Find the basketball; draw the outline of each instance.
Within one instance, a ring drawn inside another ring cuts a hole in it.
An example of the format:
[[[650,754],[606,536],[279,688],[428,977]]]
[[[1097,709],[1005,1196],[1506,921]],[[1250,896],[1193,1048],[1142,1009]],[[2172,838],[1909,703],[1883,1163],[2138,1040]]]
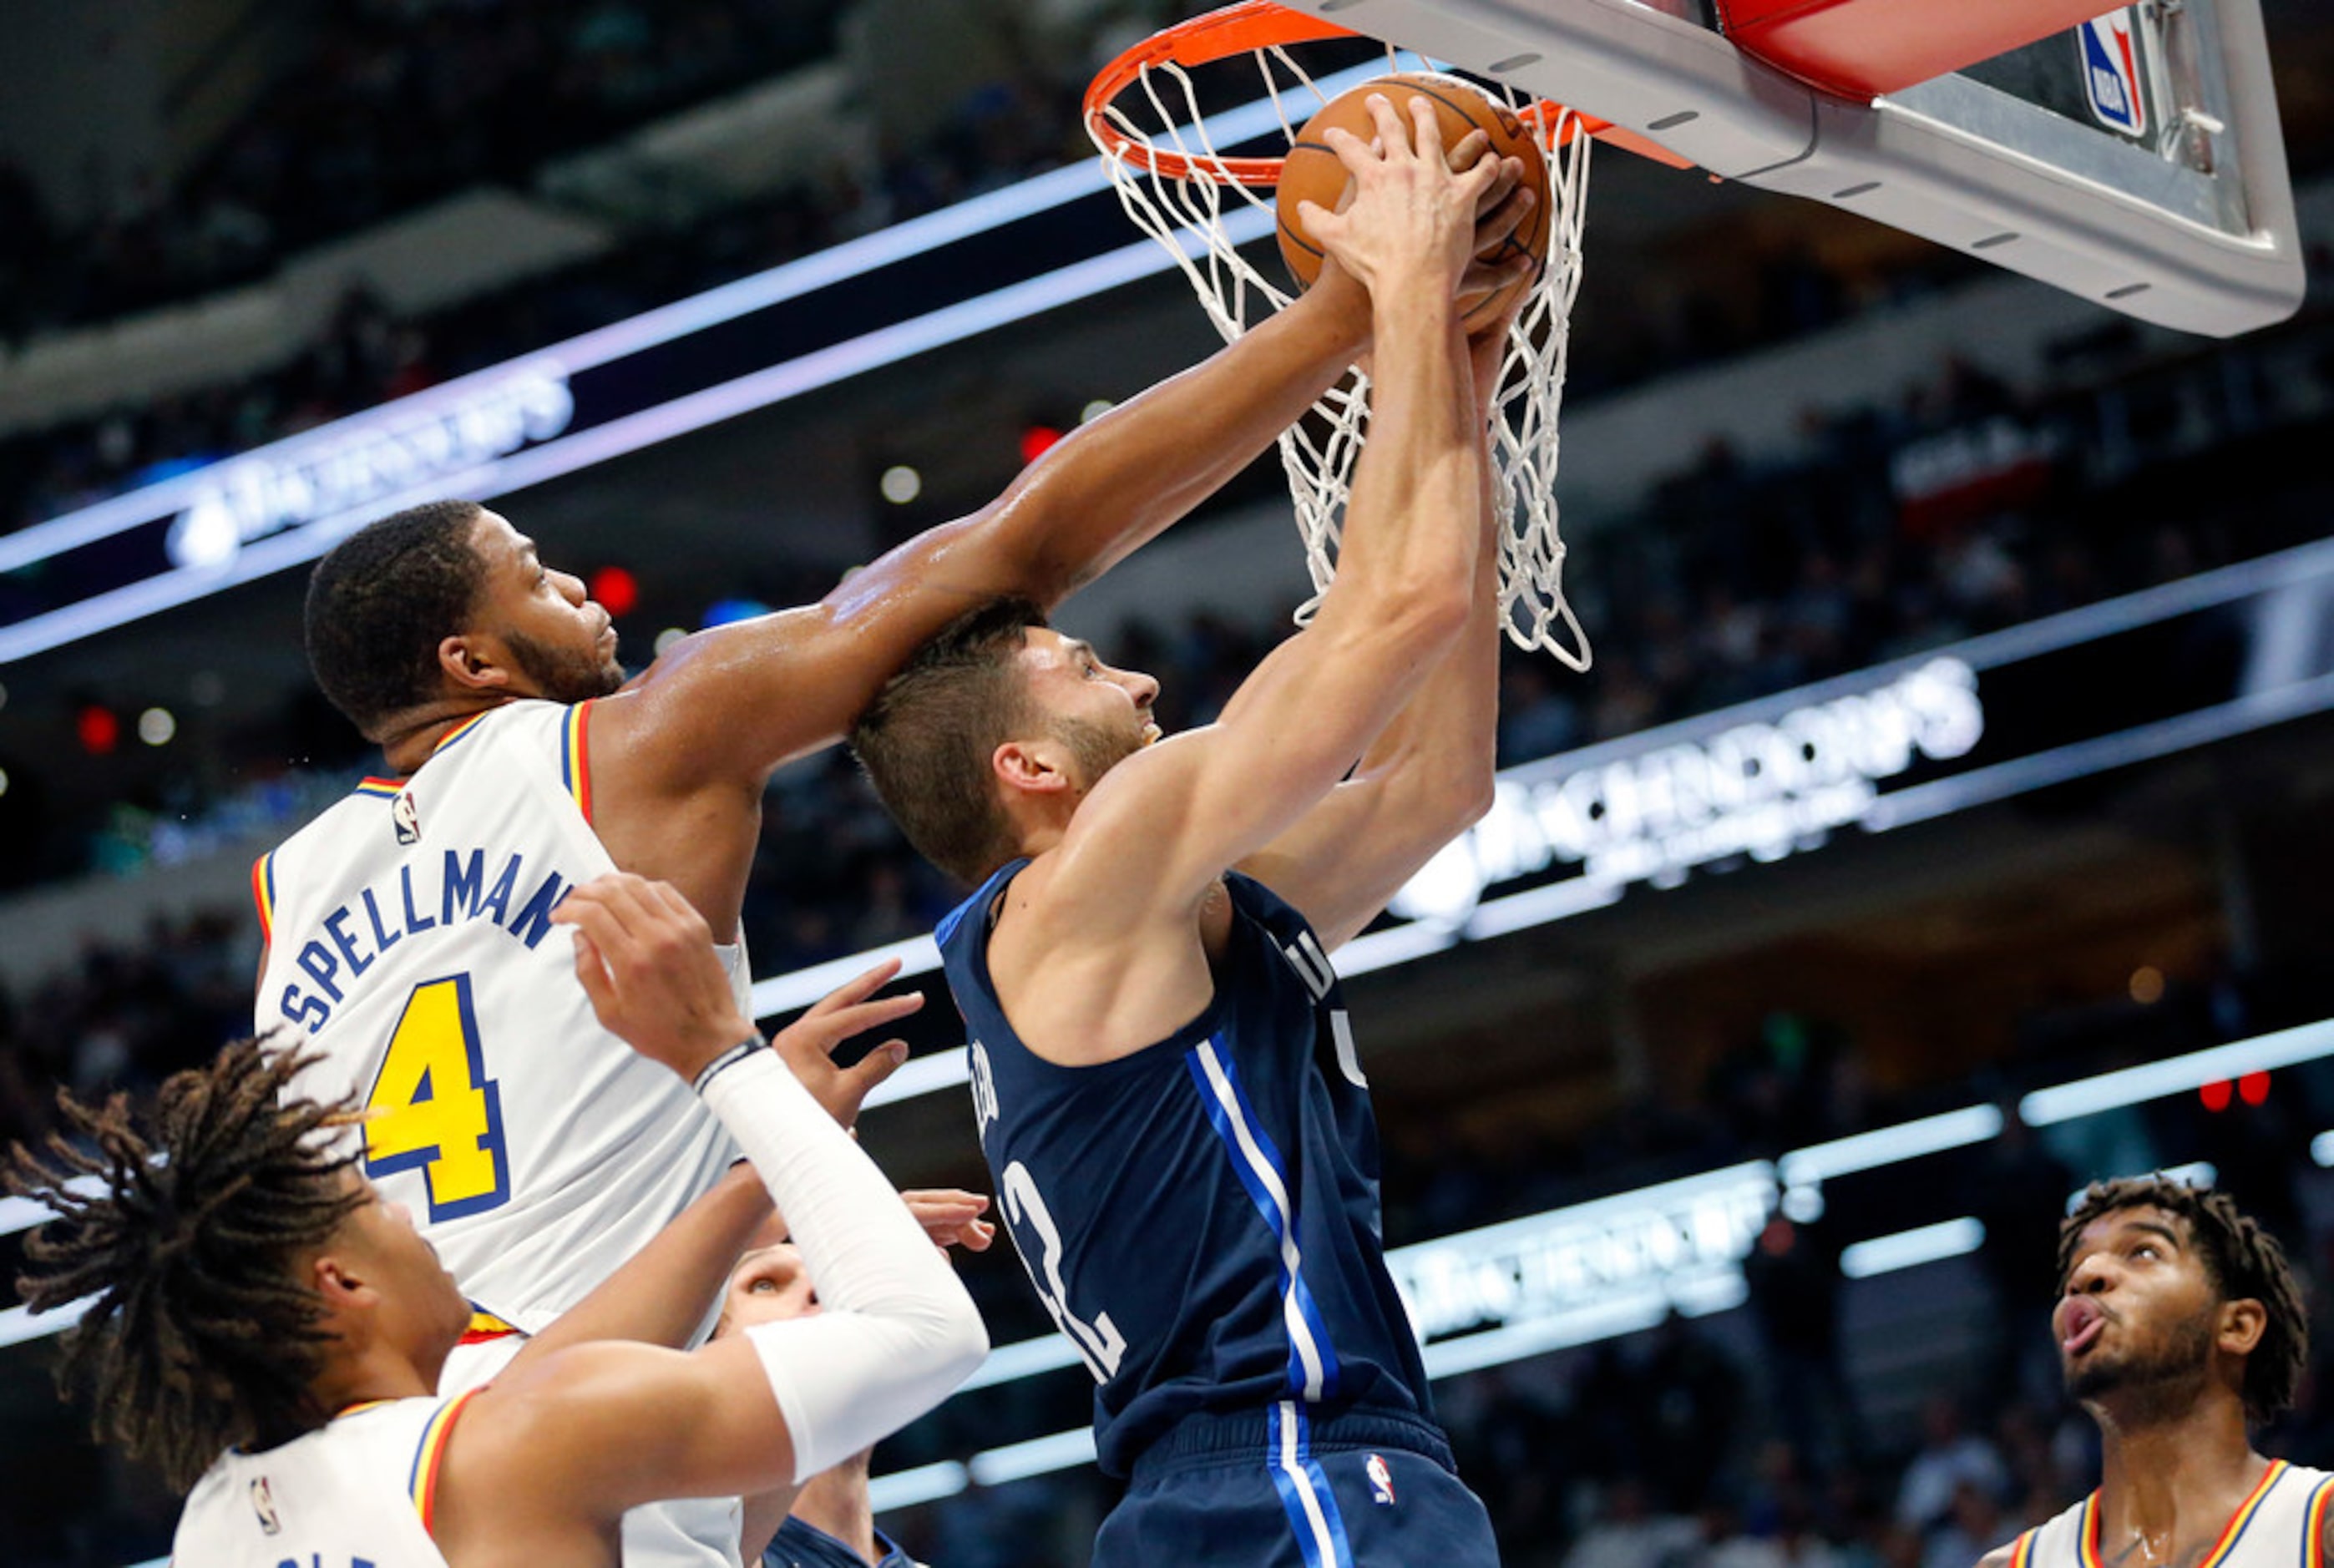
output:
[[[1544,159],[1536,130],[1485,91],[1462,79],[1436,72],[1389,74],[1352,89],[1328,102],[1305,124],[1288,155],[1277,192],[1278,237],[1283,258],[1300,290],[1310,286],[1322,264],[1323,251],[1305,231],[1298,212],[1298,204],[1308,199],[1329,210],[1340,209],[1351,197],[1348,172],[1324,139],[1326,130],[1340,126],[1368,141],[1377,133],[1365,101],[1372,93],[1384,94],[1407,126],[1412,101],[1423,96],[1436,105],[1445,149],[1453,148],[1473,129],[1487,132],[1493,154],[1520,158],[1526,167],[1522,181],[1540,197],[1518,230],[1481,259],[1496,262],[1521,251],[1536,258],[1531,273],[1475,303],[1464,319],[1469,330],[1499,318],[1515,294],[1531,289],[1547,262],[1551,212]]]

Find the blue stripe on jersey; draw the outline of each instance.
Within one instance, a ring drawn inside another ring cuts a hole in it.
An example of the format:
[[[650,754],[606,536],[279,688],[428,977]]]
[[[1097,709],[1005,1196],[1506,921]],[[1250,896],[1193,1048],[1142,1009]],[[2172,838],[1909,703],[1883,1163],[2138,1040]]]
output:
[[[1278,1254],[1284,1322],[1289,1339],[1288,1390],[1311,1402],[1336,1397],[1338,1380],[1337,1361],[1326,1324],[1303,1278],[1293,1201],[1287,1187],[1286,1167],[1239,1084],[1237,1065],[1218,1034],[1192,1047],[1184,1059],[1200,1092],[1201,1104],[1240,1181],[1273,1235]]]
[[[1291,1400],[1274,1403],[1269,1413],[1270,1469],[1307,1568],[1353,1568],[1353,1560],[1342,1517],[1325,1472],[1309,1453],[1309,1423],[1302,1406]]]

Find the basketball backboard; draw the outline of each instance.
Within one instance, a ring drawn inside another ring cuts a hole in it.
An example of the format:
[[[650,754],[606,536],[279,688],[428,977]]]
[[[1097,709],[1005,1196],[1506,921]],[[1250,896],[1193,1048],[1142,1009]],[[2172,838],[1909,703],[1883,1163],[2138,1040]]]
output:
[[[1941,75],[1867,97],[1838,85],[1839,32],[1803,54],[1744,25],[1745,0],[1290,0],[1296,8],[1638,131],[1715,176],[1839,207],[2021,272],[2145,321],[2223,337],[2281,320],[2300,304],[2304,274],[2259,0],[2148,0]],[[1915,14],[1905,0],[1836,0],[1829,5],[1765,9],[1861,18],[1867,38]],[[2013,22],[2020,5],[1986,0]]]

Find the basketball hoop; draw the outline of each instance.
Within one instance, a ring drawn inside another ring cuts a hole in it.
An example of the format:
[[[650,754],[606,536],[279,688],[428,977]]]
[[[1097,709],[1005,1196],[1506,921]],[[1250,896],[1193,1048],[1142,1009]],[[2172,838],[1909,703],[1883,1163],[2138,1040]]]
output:
[[[1300,125],[1351,82],[1309,72],[1292,50],[1363,35],[1267,0],[1244,0],[1158,34],[1124,53],[1098,73],[1085,100],[1085,121],[1131,219],[1172,254],[1219,333],[1230,342],[1294,296],[1240,255],[1239,245],[1273,232],[1272,187]],[[1500,544],[1501,616],[1509,637],[1523,649],[1544,648],[1577,671],[1589,668],[1589,644],[1562,591],[1564,556],[1553,490],[1570,310],[1579,282],[1588,143],[1606,123],[1508,91],[1509,106],[1538,130],[1547,154],[1551,216],[1548,264],[1511,328],[1494,400],[1494,456],[1509,513]],[[1278,441],[1316,593],[1297,613],[1306,623],[1334,575],[1345,503],[1368,419],[1368,380],[1357,370],[1323,395],[1311,418],[1283,433]],[[1268,111],[1205,111],[1196,72],[1204,71],[1211,102],[1244,75],[1243,62],[1258,72]],[[1251,140],[1267,144],[1262,155],[1227,156]],[[1397,52],[1388,47],[1386,71],[1399,69]]]

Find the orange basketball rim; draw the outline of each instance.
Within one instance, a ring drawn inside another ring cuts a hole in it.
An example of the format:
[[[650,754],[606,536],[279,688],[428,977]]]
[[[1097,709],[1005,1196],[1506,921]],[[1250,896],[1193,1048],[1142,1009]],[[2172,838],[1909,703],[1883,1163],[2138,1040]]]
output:
[[[1367,39],[1367,35],[1269,0],[1240,0],[1168,28],[1132,46],[1099,72],[1084,97],[1083,114],[1087,132],[1104,154],[1172,180],[1201,179],[1252,187],[1274,187],[1280,178],[1284,156],[1228,157],[1185,153],[1128,133],[1108,112],[1124,92],[1140,83],[1147,71],[1173,65],[1186,70],[1295,44],[1338,39]],[[1517,111],[1547,136],[1550,126],[1559,126],[1558,141],[1586,133],[1598,141],[1675,168],[1691,168],[1692,164],[1642,135],[1575,111],[1567,119],[1559,106],[1537,99]]]

